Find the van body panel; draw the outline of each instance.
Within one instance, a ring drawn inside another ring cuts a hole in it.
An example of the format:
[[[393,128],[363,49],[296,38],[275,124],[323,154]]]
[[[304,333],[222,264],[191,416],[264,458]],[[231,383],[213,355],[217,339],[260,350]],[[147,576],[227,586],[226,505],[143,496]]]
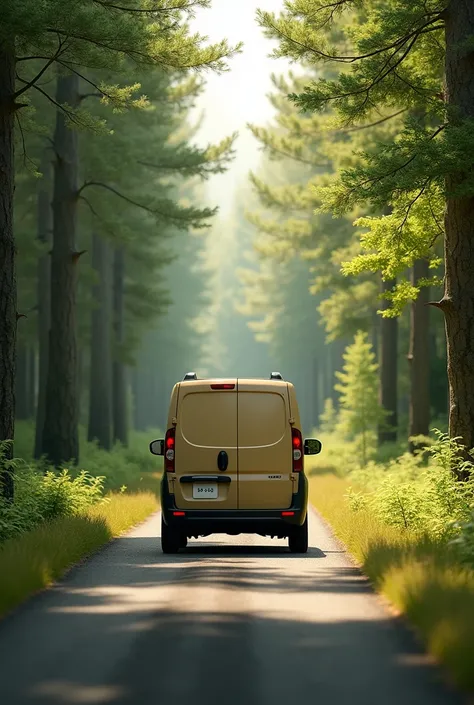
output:
[[[237,379],[220,380],[218,382],[235,385],[234,390],[211,390],[212,381],[196,381],[186,382],[179,385],[176,418],[175,448],[176,456],[174,477],[172,483],[177,509],[236,509],[238,505],[238,462],[237,439]],[[206,499],[205,495],[197,498],[193,496],[195,482],[189,481],[191,477],[201,477],[203,481],[202,486],[216,485],[217,498]],[[227,455],[228,463],[225,472],[218,468],[218,456],[223,450]],[[207,482],[206,477],[225,475],[231,482]]]
[[[291,505],[294,484],[291,476],[292,466],[292,447],[288,385],[283,381],[243,380],[238,379],[238,509],[286,509]]]

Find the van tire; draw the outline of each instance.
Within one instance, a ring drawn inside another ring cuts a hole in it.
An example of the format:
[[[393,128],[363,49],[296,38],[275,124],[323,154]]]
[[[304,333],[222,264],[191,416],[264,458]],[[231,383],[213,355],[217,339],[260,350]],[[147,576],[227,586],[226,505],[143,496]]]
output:
[[[303,525],[293,527],[291,532],[289,535],[289,546],[290,552],[295,553],[306,553],[308,549],[308,521],[306,516]]]
[[[163,553],[168,554],[175,554],[179,552],[180,545],[181,543],[179,534],[171,529],[164,521],[162,517],[161,524],[161,545]]]

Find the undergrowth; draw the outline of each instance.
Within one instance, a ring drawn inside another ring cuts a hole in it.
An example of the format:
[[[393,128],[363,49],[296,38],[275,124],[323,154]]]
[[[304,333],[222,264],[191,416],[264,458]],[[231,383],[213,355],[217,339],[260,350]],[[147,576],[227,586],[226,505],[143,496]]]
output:
[[[149,452],[149,441],[158,436],[160,432],[132,433],[129,447],[125,448],[118,444],[108,452],[99,448],[96,443],[87,442],[81,429],[80,462],[76,467],[72,464],[59,470],[49,467],[44,461],[35,461],[32,457],[34,434],[33,424],[26,422],[18,422],[14,449],[16,459],[9,461],[4,460],[6,445],[0,445],[0,458],[9,464],[14,480],[14,503],[0,497],[0,543],[8,539],[30,531],[42,523],[64,517],[78,517],[95,504],[101,505],[109,501],[107,495],[111,492],[151,492],[158,494],[162,470],[160,461]]]
[[[118,443],[110,450],[101,449],[96,442],[88,442],[86,428],[80,427],[80,454],[79,463],[77,467],[71,465],[67,468],[70,474],[75,475],[83,469],[92,476],[100,476],[104,478],[104,491],[119,491],[124,485],[128,491],[139,491],[148,490],[157,491],[163,463],[149,452],[149,442],[164,435],[155,428],[145,432],[131,431],[128,448]],[[26,421],[17,421],[15,429],[14,455],[20,458],[30,466],[43,470],[48,467],[46,463],[35,461],[33,457],[34,439],[34,423]]]

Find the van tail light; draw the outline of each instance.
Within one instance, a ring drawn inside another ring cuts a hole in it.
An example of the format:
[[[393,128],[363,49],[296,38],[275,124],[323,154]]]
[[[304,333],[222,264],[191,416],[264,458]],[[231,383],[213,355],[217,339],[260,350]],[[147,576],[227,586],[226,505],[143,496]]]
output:
[[[165,472],[175,472],[175,427],[169,429],[166,433],[165,440]]]
[[[211,389],[216,390],[232,390],[235,388],[235,384],[227,383],[220,383],[216,384],[211,384]]]
[[[303,471],[303,441],[301,431],[295,428],[292,428],[292,442],[293,464],[293,472],[299,472]]]

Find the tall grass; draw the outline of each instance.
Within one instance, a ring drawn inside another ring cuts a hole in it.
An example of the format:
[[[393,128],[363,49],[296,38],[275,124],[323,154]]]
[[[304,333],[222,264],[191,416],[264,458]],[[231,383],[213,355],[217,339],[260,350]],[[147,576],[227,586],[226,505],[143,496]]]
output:
[[[88,508],[78,515],[72,516],[63,516],[44,522],[32,530],[3,542],[0,546],[0,615],[4,615],[34,593],[48,586],[63,576],[69,568],[111,540],[145,519],[159,507],[156,497],[153,493],[147,492],[133,495],[119,494],[108,497],[106,503],[96,504]]]
[[[347,495],[350,484],[348,480],[314,466],[310,477],[310,500],[332,527],[337,537],[342,540],[377,590],[384,594],[400,612],[405,613],[424,641],[428,651],[446,666],[454,682],[463,687],[474,690],[474,569],[461,561],[457,548],[440,538],[386,523],[367,506],[363,504],[355,510],[351,505]]]

